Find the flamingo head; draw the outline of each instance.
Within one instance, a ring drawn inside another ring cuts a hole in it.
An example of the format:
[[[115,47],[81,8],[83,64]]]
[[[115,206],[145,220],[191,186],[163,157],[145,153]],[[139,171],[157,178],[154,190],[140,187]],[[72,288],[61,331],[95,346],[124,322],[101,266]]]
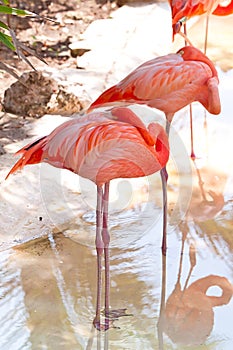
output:
[[[199,61],[204,63],[208,65],[212,72],[214,78],[215,77],[216,77],[218,81],[218,74],[213,62],[200,50],[193,46],[186,46],[182,48],[176,53],[178,54],[182,57],[184,61]]]

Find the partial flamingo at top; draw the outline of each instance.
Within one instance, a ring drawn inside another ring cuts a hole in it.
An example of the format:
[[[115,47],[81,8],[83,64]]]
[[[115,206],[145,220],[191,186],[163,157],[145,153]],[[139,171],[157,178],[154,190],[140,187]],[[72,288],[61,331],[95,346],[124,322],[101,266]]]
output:
[[[175,34],[179,32],[183,22],[185,22],[192,17],[204,14],[210,15],[211,14],[219,16],[224,16],[229,15],[233,13],[233,0],[230,1],[227,6],[222,5],[223,1],[219,0],[169,0],[170,6],[171,6],[172,16],[173,40]]]

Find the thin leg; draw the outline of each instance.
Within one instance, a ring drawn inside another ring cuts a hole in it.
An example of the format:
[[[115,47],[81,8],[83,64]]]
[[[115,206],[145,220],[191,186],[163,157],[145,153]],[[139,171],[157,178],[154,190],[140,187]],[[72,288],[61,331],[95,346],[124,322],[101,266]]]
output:
[[[167,207],[167,179],[168,175],[167,174],[166,167],[162,169],[161,170],[160,172],[162,184],[163,205],[163,224],[162,243],[162,253],[165,257],[166,253],[167,247]]]
[[[186,41],[187,35],[187,28],[186,23],[185,21],[183,28],[184,28],[184,32],[185,38],[184,37],[185,41],[185,46],[189,45],[188,44],[187,39]]]
[[[165,319],[165,309],[166,303],[165,305],[166,289],[166,256],[164,255],[162,255],[162,285],[161,292],[160,307],[160,311],[158,323],[157,325],[158,335],[159,350],[164,350],[163,331],[164,331]]]
[[[195,159],[196,157],[194,152],[193,139],[193,123],[192,110],[192,106],[190,103],[189,107],[190,111],[190,126],[191,148],[191,159]],[[187,44],[188,44],[186,39],[187,37],[187,30],[186,23],[184,23],[184,33],[186,37],[185,40],[185,46],[187,46]]]
[[[205,37],[204,50],[204,54],[206,54],[207,49],[208,35],[209,20],[209,14],[207,14],[206,19],[206,24]]]
[[[96,314],[95,318],[93,322],[94,326],[99,330],[101,329],[100,319],[101,299],[102,277],[102,263],[101,263],[104,245],[102,239],[101,233],[102,223],[102,213],[103,193],[102,186],[97,186],[97,198],[96,219],[96,239],[95,244],[96,242],[97,260],[97,293],[96,310]]]
[[[190,129],[191,145],[191,155],[190,155],[192,160],[195,160],[196,158],[194,151],[194,147],[193,132],[193,123],[192,108],[192,104],[189,105],[190,113]]]
[[[167,245],[166,239],[167,233],[167,183],[168,175],[166,169],[166,167],[164,167],[160,172],[162,184],[163,207],[163,224],[162,243],[162,253],[165,257],[166,253]],[[167,116],[166,114],[166,132],[169,138],[170,128],[170,121],[172,120],[173,116],[172,114],[168,114]]]
[[[110,236],[108,230],[108,214],[109,192],[109,183],[106,183],[105,185],[103,199],[103,222],[102,235],[102,239],[104,244],[104,248],[105,270],[105,317],[106,315],[105,322],[105,328],[108,329],[109,327],[109,316],[110,294],[110,273],[109,252],[109,248]]]
[[[209,20],[209,14],[207,14],[206,21],[206,26],[205,37],[204,50],[205,55],[207,51],[208,36]],[[206,141],[207,139],[207,125],[206,110],[204,110],[204,127],[206,134]]]

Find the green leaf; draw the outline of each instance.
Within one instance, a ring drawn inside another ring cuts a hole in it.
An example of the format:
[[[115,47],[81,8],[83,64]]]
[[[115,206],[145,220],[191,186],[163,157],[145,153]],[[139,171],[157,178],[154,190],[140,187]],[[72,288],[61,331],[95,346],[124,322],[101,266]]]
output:
[[[9,36],[1,32],[0,33],[0,41],[6,46],[10,49],[14,51],[15,51],[15,47],[12,42],[12,38]]]
[[[16,9],[18,8],[13,8],[8,6],[0,5],[0,13],[15,15],[22,16],[31,16],[35,17],[37,16],[36,14],[26,10]]]
[[[0,21],[0,27],[5,29],[9,30],[8,26],[4,23],[5,22]]]

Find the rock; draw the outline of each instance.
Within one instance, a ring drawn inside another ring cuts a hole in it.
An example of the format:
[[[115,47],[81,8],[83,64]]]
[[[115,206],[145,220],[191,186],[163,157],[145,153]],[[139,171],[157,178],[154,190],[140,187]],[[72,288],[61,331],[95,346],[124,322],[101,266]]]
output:
[[[51,77],[41,72],[36,71],[32,71],[23,74],[18,81],[14,83],[6,90],[4,95],[3,106],[6,112],[9,112],[17,115],[34,117],[37,118],[45,114],[59,114],[66,115],[80,112],[83,108],[82,103],[77,96],[70,92],[69,93],[67,88],[58,84],[58,82]]]
[[[60,85],[57,93],[52,95],[50,100],[47,106],[47,114],[52,114],[69,115],[80,112],[82,110],[87,107],[87,105],[79,100],[79,98],[72,93],[68,92],[65,87],[61,86]]]

